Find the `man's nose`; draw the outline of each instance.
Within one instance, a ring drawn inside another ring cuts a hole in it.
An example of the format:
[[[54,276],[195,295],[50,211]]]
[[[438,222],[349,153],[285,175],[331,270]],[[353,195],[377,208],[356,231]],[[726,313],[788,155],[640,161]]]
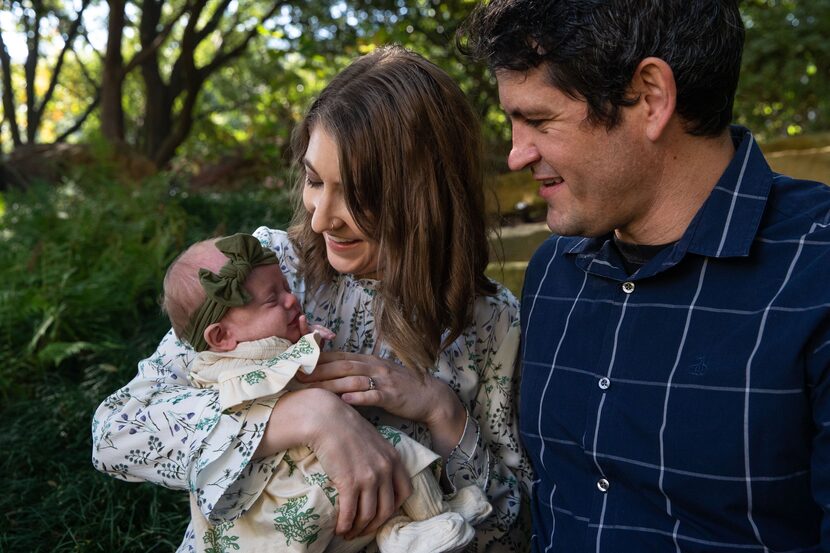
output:
[[[511,150],[508,156],[508,165],[511,170],[518,171],[524,169],[540,160],[541,157],[535,144],[527,138],[525,131],[520,126],[514,125],[513,129],[512,146]]]

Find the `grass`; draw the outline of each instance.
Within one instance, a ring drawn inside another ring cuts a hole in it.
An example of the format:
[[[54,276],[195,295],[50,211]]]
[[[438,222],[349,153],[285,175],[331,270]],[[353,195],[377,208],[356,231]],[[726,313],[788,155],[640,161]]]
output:
[[[137,361],[150,353],[169,326],[156,305],[166,264],[187,244],[210,235],[252,230],[262,224],[285,227],[292,208],[284,193],[261,189],[191,195],[164,176],[138,185],[121,183],[103,168],[70,177],[60,186],[35,186],[26,191],[7,191],[0,200],[0,356],[0,450],[4,452],[0,467],[0,551],[88,552],[125,552],[173,551],[180,541],[187,522],[187,495],[150,485],[119,482],[92,469],[90,419],[99,402],[134,376]]]

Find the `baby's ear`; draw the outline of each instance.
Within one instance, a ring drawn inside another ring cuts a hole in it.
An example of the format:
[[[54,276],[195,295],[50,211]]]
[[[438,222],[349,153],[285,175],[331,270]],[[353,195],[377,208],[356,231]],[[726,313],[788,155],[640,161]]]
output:
[[[204,338],[211,351],[225,352],[230,351],[236,348],[238,343],[233,336],[221,322],[210,324],[204,331]]]

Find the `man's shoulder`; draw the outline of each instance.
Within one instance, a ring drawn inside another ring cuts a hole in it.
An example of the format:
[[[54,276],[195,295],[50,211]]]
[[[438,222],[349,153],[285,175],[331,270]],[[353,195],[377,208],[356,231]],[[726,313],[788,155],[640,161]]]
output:
[[[768,201],[766,223],[761,235],[778,234],[793,234],[799,236],[807,236],[817,234],[826,235],[830,234],[830,186],[819,182],[799,179],[779,174],[774,174],[773,182]]]

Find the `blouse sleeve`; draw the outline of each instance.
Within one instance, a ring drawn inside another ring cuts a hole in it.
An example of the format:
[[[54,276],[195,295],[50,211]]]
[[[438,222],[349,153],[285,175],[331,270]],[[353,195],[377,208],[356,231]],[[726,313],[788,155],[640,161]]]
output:
[[[251,457],[262,439],[275,399],[260,399],[238,410],[220,411],[217,390],[193,388],[187,380],[188,367],[195,356],[193,351],[177,338],[171,330],[162,340],[155,353],[139,363],[137,375],[128,384],[105,399],[95,412],[92,425],[93,448],[92,459],[96,469],[127,481],[145,481],[192,492],[206,517],[215,522],[234,518],[250,507],[267,483],[275,465],[275,455],[254,461]]]
[[[518,384],[517,357],[519,345],[518,301],[507,291],[503,289],[488,304],[488,309],[478,309],[475,354],[469,358],[470,367],[458,367],[462,371],[474,370],[478,377],[478,387],[473,400],[467,407],[468,411],[467,422],[460,442],[449,455],[446,464],[447,478],[456,489],[473,483],[486,491],[495,513],[483,524],[496,534],[514,533],[513,539],[505,535],[500,538],[514,542],[521,539],[524,511],[529,495],[531,476],[530,465],[519,440],[516,412]],[[465,340],[469,346],[471,341],[469,337]]]

